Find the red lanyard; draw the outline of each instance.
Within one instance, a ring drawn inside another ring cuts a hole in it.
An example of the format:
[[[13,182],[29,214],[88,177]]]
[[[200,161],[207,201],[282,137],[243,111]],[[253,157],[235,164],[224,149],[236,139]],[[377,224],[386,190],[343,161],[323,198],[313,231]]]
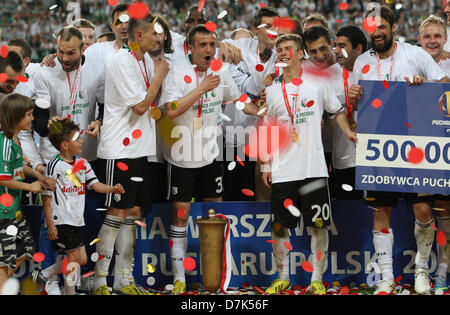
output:
[[[202,107],[204,99],[204,95],[203,93],[200,99],[199,98],[198,105],[199,105],[198,110],[197,117],[200,118],[201,118],[202,114]],[[194,70],[196,74],[196,80],[197,88],[199,85],[199,79],[198,72],[197,68],[194,68]]]
[[[392,59],[388,78],[385,78],[389,81],[392,81],[392,73],[395,62],[395,53],[397,49],[397,44],[398,43],[394,42],[394,50],[392,55]],[[381,69],[381,62],[378,53],[376,53],[377,66],[377,70],[378,76],[380,80],[384,80],[382,76]]]
[[[144,76],[144,71],[142,69],[141,64],[140,64],[135,52],[132,49],[132,53],[136,60],[138,64],[145,82],[146,84],[147,90],[150,86],[150,83],[148,74],[145,61],[145,55],[144,57],[142,61],[143,61],[145,71],[145,75]]]
[[[77,97],[77,93],[80,83],[80,75],[82,66],[80,62],[79,68],[78,68],[76,73],[74,85],[73,87],[71,86],[70,77],[69,73],[67,71],[66,73],[68,80],[69,87],[70,93],[70,100],[71,98],[70,105],[70,109],[73,110],[76,102]]]
[[[296,130],[294,121],[294,117],[292,113],[288,98],[286,90],[284,77],[283,77],[281,82],[281,86],[284,100],[286,108],[292,123],[295,132],[295,130]],[[302,67],[300,70],[299,78],[303,77],[302,76]],[[296,108],[297,102],[295,102],[294,107],[294,113]]]
[[[184,51],[186,57],[189,53],[188,46],[186,40],[184,42]]]
[[[348,86],[349,71],[347,70],[343,67],[343,72],[344,88],[346,105],[348,118],[351,119],[352,117],[352,107],[349,100],[349,84]]]

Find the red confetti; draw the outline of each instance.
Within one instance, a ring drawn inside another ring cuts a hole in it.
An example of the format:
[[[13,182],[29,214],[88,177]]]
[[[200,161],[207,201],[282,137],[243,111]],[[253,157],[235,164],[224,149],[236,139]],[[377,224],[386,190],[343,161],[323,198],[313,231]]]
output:
[[[91,276],[95,274],[95,271],[92,271],[88,272],[82,275],[83,278],[86,278]]]
[[[127,171],[128,169],[128,167],[125,163],[121,162],[117,162],[117,164],[116,164],[119,169],[123,171]]]
[[[116,6],[118,4],[118,0],[108,0],[108,4],[111,6]]]
[[[260,72],[264,71],[264,65],[260,64],[257,64],[255,68],[258,72]]]
[[[248,95],[244,93],[244,94],[241,95],[239,99],[240,102],[245,103],[247,101],[248,97]]]
[[[415,164],[417,164],[421,163],[425,156],[425,155],[424,151],[420,148],[414,147],[413,146],[409,152],[408,151],[407,158],[408,162]]]
[[[269,39],[274,39],[278,36],[268,33],[266,34]]]
[[[350,291],[348,287],[346,286],[345,286],[341,288],[340,291],[340,295],[345,295],[349,294]]]
[[[123,144],[124,146],[128,146],[130,144],[130,140],[128,137],[123,140]]]
[[[313,106],[314,104],[314,100],[309,100],[311,101],[307,102],[306,106],[308,107],[308,108]]]
[[[244,162],[240,159],[238,155],[236,155],[236,159],[242,167],[243,165],[244,167]]]
[[[173,244],[173,241],[171,240],[169,240],[169,248],[172,248]]]
[[[363,21],[362,25],[363,29],[367,31],[368,33],[372,33],[376,31],[377,27],[375,17],[368,17]]]
[[[79,172],[80,171],[85,168],[85,162],[87,162],[83,159],[78,159],[80,160],[77,160],[72,169],[72,173],[75,174]]]
[[[267,6],[263,3],[259,3],[259,5],[262,9],[263,8]]]
[[[14,202],[14,198],[8,193],[4,193],[0,195],[0,204],[5,207],[7,208],[12,206]]]
[[[300,86],[301,85],[303,81],[299,78],[293,78],[291,82],[292,82],[292,84],[296,86]]]
[[[322,254],[320,250],[318,250],[317,255],[317,261],[319,262],[321,258],[321,254]]]
[[[378,295],[389,295],[387,292],[383,291],[382,291],[377,294]]]
[[[69,113],[67,116],[67,119],[71,119],[71,115]]]
[[[338,7],[339,7],[340,10],[346,10],[348,7],[348,3],[342,2],[344,3],[340,3]]]
[[[184,217],[186,213],[185,209],[183,208],[179,208],[181,209],[178,209],[177,213],[177,217],[180,218]]]
[[[190,84],[192,82],[192,78],[188,75],[185,75],[184,77],[184,81],[188,84]]]
[[[149,11],[149,7],[145,3],[138,1],[129,5],[127,9],[129,15],[132,19],[139,20],[144,18],[148,15]]]
[[[383,86],[386,90],[389,89],[389,84],[387,80],[384,80],[382,84],[383,84]]]
[[[217,25],[213,22],[210,21],[205,23],[205,27],[208,31],[213,32],[215,32],[217,28]]]
[[[0,54],[2,58],[6,58],[8,56],[9,52],[8,47],[5,45],[3,45],[0,50]]]
[[[437,227],[431,222],[430,225],[435,231],[438,231]]]
[[[290,58],[293,59],[294,57],[293,58],[293,53],[291,48],[289,48],[289,50]]]
[[[41,252],[37,252],[33,254],[33,260],[38,263],[41,263],[45,258],[45,254],[44,254]]]
[[[404,123],[407,127],[412,128],[412,126],[408,123]]]
[[[375,99],[372,101],[372,105],[374,108],[378,108],[382,106],[382,103],[380,99]]]
[[[338,19],[337,18],[336,22],[341,23],[342,23],[342,20]]]
[[[402,280],[403,276],[401,275],[397,277],[394,281],[396,283],[398,283]]]
[[[313,268],[312,264],[305,260],[302,264],[303,271],[304,269],[307,272],[311,272],[309,273],[313,272],[314,268]]]
[[[62,273],[65,275],[69,274],[68,273],[67,267],[69,263],[69,260],[67,256],[63,258],[61,266]]]
[[[260,289],[259,287],[255,286],[252,288],[254,289],[260,293],[261,294],[265,295],[265,292]]]
[[[222,60],[220,59],[214,59],[213,61],[212,59],[210,66],[211,70],[215,72],[220,70],[222,68],[223,64]]]
[[[370,70],[370,66],[371,65],[367,64],[363,67],[361,72],[364,74],[368,73]]]
[[[274,27],[285,29],[292,32],[293,31],[297,28],[297,24],[296,23],[293,19],[286,17],[276,17],[273,21],[273,26],[276,26]]]
[[[6,82],[4,81],[8,80],[8,75],[5,73],[0,73],[0,82]]]
[[[249,197],[253,197],[254,196],[254,192],[252,190],[245,188],[241,190],[242,194],[243,194]]]
[[[288,198],[284,200],[284,206],[287,210],[288,207],[293,205],[293,201],[290,199]]]
[[[19,75],[19,76],[16,77],[17,81],[20,82],[24,83],[28,82],[28,78],[24,76]]]
[[[438,231],[436,239],[438,244],[442,247],[445,246],[447,241],[445,233],[442,231]]]
[[[196,261],[191,257],[185,257],[185,259],[183,261],[183,267],[184,267],[186,271],[191,271],[195,269],[196,267]]]
[[[141,137],[142,133],[143,132],[139,129],[137,129],[132,132],[132,137],[135,139],[137,139]]]
[[[284,245],[288,251],[292,251],[293,249],[293,248],[292,244],[286,241],[285,240]]]
[[[278,244],[278,242],[273,240],[266,240],[267,243]]]
[[[200,0],[198,6],[198,12],[201,12],[203,10],[205,3],[206,0]]]
[[[384,228],[380,230],[382,231],[381,232],[385,234],[389,234],[390,233],[388,229]]]

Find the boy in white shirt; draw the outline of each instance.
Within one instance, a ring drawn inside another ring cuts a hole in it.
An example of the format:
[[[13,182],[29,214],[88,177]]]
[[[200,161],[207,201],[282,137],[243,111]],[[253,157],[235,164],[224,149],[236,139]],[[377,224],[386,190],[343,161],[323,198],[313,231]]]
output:
[[[289,272],[289,250],[286,245],[289,241],[288,229],[297,227],[299,213],[291,213],[285,208],[288,203],[301,210],[304,223],[312,232],[311,246],[314,268],[310,289],[313,294],[325,294],[326,290],[322,282],[323,273],[328,251],[328,233],[327,228],[331,221],[331,212],[327,179],[328,174],[321,137],[321,121],[324,110],[335,116],[336,122],[351,141],[357,142],[356,135],[350,128],[345,114],[340,103],[331,87],[326,82],[303,70],[303,42],[300,36],[293,34],[281,36],[278,40],[276,46],[278,62],[283,62],[287,64],[283,71],[283,75],[277,78],[272,85],[266,88],[268,109],[267,119],[275,118],[280,124],[285,125],[289,135],[289,146],[279,157],[272,160],[269,165],[263,165],[262,174],[263,181],[267,186],[272,188],[271,201],[273,250],[275,256],[279,278],[273,281],[266,293],[275,294],[290,287]],[[267,169],[270,164],[271,170]]]
[[[61,152],[50,160],[46,167],[46,175],[56,180],[57,188],[54,192],[48,191],[44,193],[43,203],[48,236],[55,250],[62,250],[67,253],[69,265],[72,261],[76,264],[77,279],[72,279],[69,274],[64,274],[65,290],[66,295],[75,295],[75,284],[80,280],[79,267],[87,263],[85,247],[83,240],[82,229],[84,225],[84,211],[86,188],[93,189],[99,193],[112,193],[121,194],[125,192],[121,184],[110,186],[99,182],[89,163],[79,156],[82,150],[83,142],[79,127],[72,121],[67,118],[51,125],[49,136],[51,143]],[[59,262],[41,271],[40,275],[41,279],[45,280],[61,272],[62,261]]]

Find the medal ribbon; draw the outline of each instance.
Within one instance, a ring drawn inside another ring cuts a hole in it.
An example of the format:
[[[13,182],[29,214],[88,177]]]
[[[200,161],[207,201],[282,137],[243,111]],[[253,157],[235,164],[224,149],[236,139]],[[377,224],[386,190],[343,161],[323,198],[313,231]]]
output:
[[[74,110],[74,107],[76,102],[77,96],[77,92],[79,88],[80,82],[80,77],[82,66],[80,61],[80,63],[79,68],[78,68],[76,73],[74,85],[73,87],[71,86],[70,77],[69,73],[67,71],[66,73],[68,80],[69,87],[71,100],[70,103],[70,110]]]
[[[352,117],[352,105],[350,104],[349,97],[349,86],[348,82],[349,72],[344,68],[343,67],[344,71],[343,73],[344,87],[345,97],[347,112],[348,119],[351,119]]]
[[[145,55],[144,57],[142,60],[142,61],[144,65],[145,74],[144,76],[144,72],[142,69],[141,64],[140,64],[136,54],[133,50],[130,49],[139,66],[140,70],[145,82],[147,89],[150,87],[150,83],[149,76],[147,70],[145,59]],[[154,101],[153,103],[152,101],[151,107],[154,107],[155,105]]]
[[[289,99],[288,99],[286,90],[284,77],[282,77],[281,86],[284,100],[286,108],[292,123],[294,130],[295,133],[296,131],[296,129],[294,121],[294,117],[292,113],[291,108],[289,103]],[[301,67],[299,76],[301,79],[302,75],[302,69]],[[294,107],[294,111],[295,111],[296,105],[295,103]]]
[[[392,57],[391,65],[390,67],[389,76],[388,80],[392,80],[392,73],[395,62],[395,53],[397,49],[397,44],[398,43],[394,42],[394,51]],[[384,80],[383,79],[381,71],[381,62],[378,53],[376,53],[377,66],[377,70],[378,76],[380,80]]]

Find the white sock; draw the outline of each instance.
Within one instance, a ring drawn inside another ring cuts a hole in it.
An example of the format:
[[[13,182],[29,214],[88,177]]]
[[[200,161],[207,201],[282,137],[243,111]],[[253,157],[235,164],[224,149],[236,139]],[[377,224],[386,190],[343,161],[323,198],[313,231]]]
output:
[[[41,271],[42,275],[48,280],[54,276],[60,274],[62,271],[62,260],[57,260],[56,263],[48,267]]]
[[[276,233],[272,231],[272,240],[277,243],[272,243],[273,252],[275,257],[276,267],[277,265],[278,278],[284,281],[290,281],[289,272],[289,251],[285,245],[285,242],[289,243],[289,235],[286,229],[285,235],[281,237]]]
[[[70,274],[66,275],[63,275],[64,279],[65,295],[75,295],[75,285],[74,280]]]
[[[96,248],[98,254],[103,256],[103,258],[97,261],[95,267],[94,289],[96,289],[103,285],[107,285],[106,278],[108,276],[109,266],[111,261],[114,248],[114,244],[124,218],[118,217],[119,216],[106,215],[104,222],[99,232],[98,238],[101,240],[97,243]]]
[[[441,246],[437,243],[438,265],[436,271],[436,275],[437,275],[445,279],[447,279],[447,271],[449,262],[449,258],[446,253],[445,250],[445,246]],[[450,239],[450,216],[443,217],[437,216],[436,215],[437,224],[437,228],[445,233],[447,240],[448,243]]]
[[[312,233],[311,244],[311,250],[313,254],[313,260],[312,264],[314,269],[313,270],[311,281],[318,281],[322,282],[322,278],[325,271],[325,266],[327,261],[329,240],[328,230],[325,228],[316,228],[314,227],[310,229]],[[317,259],[317,255],[320,250],[320,260]]]
[[[377,231],[373,231],[373,242],[378,262],[378,266],[379,266],[382,273],[382,279],[387,280],[394,281],[393,268],[393,259],[392,254],[394,238],[392,228],[390,228],[388,234],[381,232]]]
[[[139,217],[132,216],[126,217],[120,228],[119,232],[117,236],[115,244],[115,248],[117,253],[115,257],[115,272],[113,289],[120,289],[126,286],[130,285],[130,277],[132,273],[132,268],[134,256],[134,251],[136,240],[136,231],[137,225],[133,222],[139,219]]]
[[[170,250],[171,259],[172,263],[172,267],[174,279],[174,284],[178,279],[182,282],[186,282],[185,277],[185,272],[183,264],[183,261],[186,255],[187,247],[187,227],[178,227],[171,225],[169,232],[169,237],[172,242],[172,247]]]
[[[415,224],[414,230],[414,234],[416,239],[417,247],[417,251],[415,260],[416,268],[428,269],[428,262],[434,240],[435,231],[430,224],[433,220],[423,223],[416,219]]]

